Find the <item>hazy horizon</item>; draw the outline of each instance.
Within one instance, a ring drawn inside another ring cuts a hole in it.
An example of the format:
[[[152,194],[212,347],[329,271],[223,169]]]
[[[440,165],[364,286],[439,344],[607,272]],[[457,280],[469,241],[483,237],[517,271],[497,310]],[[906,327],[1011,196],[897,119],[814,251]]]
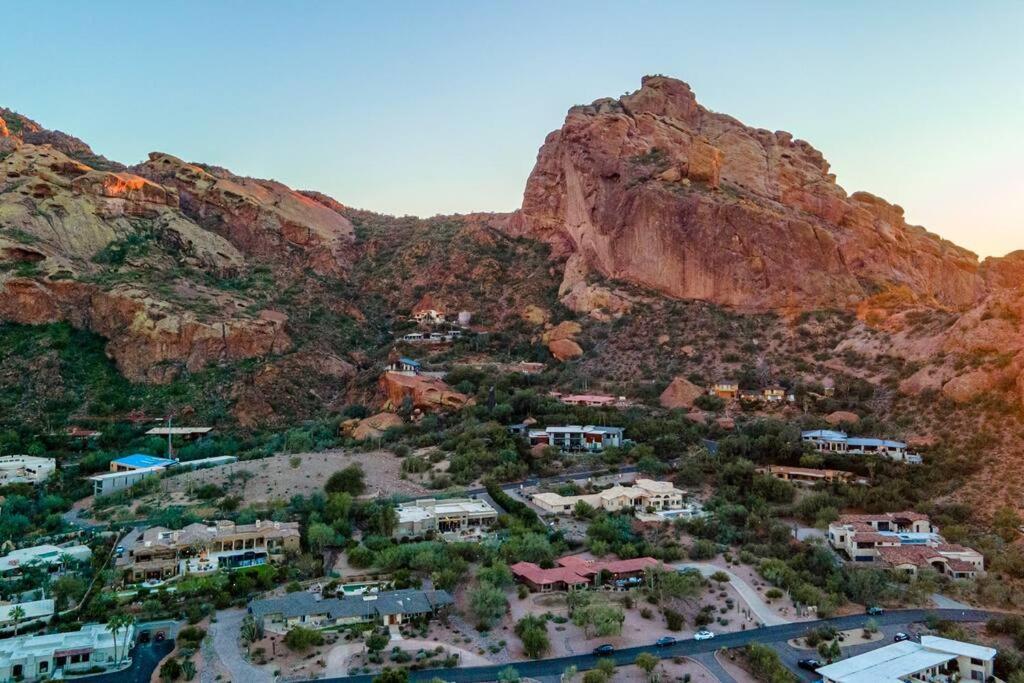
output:
[[[1024,4],[993,2],[946,8],[913,1],[894,7],[875,1],[841,8],[792,1],[767,7],[738,1],[714,7],[643,3],[626,6],[588,3],[485,5],[454,2],[432,7],[402,3],[386,7],[307,3],[290,10],[273,3],[183,3],[172,10],[101,3],[12,6],[7,65],[0,77],[0,103],[52,128],[80,137],[99,153],[131,165],[156,150],[256,177],[274,178],[293,187],[321,191],[348,205],[391,214],[427,215],[515,210],[544,136],[561,125],[568,107],[637,89],[644,74],[661,73],[689,82],[703,105],[757,127],[789,131],[822,151],[846,191],[866,190],[904,207],[908,220],[985,257],[1024,248],[1024,136],[1022,87]]]

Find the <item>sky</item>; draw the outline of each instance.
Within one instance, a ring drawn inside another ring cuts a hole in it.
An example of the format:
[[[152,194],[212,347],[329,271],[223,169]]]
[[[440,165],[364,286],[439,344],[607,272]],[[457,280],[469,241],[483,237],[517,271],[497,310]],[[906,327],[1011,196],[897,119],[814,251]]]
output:
[[[398,215],[513,210],[520,205],[526,180],[546,134],[560,126],[569,107],[637,89],[644,74],[661,73],[689,82],[703,105],[757,127],[788,131],[820,148],[847,191],[868,190],[904,207],[908,219],[986,257],[1024,248],[1024,1],[859,1],[578,2],[574,1],[288,2],[180,0],[174,3],[64,2],[13,3],[4,8],[4,47],[0,65],[0,104],[83,139],[97,152],[126,163],[137,163],[156,150],[329,194],[347,205]]]

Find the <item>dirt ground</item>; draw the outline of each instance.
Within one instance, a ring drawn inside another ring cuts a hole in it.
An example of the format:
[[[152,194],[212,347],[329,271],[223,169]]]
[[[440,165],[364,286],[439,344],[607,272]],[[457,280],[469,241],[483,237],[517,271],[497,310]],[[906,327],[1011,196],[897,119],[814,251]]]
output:
[[[228,485],[229,495],[239,495],[247,504],[268,502],[277,499],[286,500],[297,494],[307,495],[322,490],[324,484],[331,474],[353,463],[361,465],[366,475],[367,497],[389,496],[395,494],[412,496],[430,494],[428,489],[401,476],[401,459],[388,451],[354,452],[341,449],[314,453],[280,454],[259,460],[243,461],[215,468],[199,470],[168,478],[163,483],[172,500],[186,497],[190,487],[206,484]]]
[[[652,673],[661,676],[660,681],[682,681],[687,673],[693,683],[717,683],[718,679],[699,663],[687,658],[663,659]],[[612,683],[633,683],[648,680],[648,675],[637,666],[624,666],[617,668],[611,679]]]

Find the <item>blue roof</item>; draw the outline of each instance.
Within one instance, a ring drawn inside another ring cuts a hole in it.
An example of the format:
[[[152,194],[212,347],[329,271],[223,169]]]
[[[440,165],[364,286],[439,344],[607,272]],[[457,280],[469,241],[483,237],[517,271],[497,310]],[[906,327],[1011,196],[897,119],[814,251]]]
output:
[[[418,361],[405,357],[400,357],[398,361],[402,364],[418,367],[421,365]]]
[[[815,430],[813,431],[806,431],[802,433],[802,438],[810,438],[831,441],[845,441],[847,438],[847,434],[841,431],[829,430]]]
[[[130,467],[139,468],[158,466],[169,466],[175,464],[177,461],[144,454],[135,454],[119,458],[112,462]]]

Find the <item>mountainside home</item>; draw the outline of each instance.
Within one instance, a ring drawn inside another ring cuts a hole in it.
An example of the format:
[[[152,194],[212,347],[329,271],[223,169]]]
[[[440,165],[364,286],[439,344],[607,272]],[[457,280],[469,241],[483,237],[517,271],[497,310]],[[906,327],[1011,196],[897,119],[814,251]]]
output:
[[[77,631],[40,635],[28,635],[0,640],[0,681],[21,681],[25,683],[47,680],[58,680],[96,670],[109,671],[131,663],[130,653],[135,643],[135,627],[131,626],[117,634],[117,640],[105,624],[87,624]]]
[[[569,555],[556,560],[557,567],[545,569],[531,562],[519,562],[510,567],[515,579],[529,588],[532,592],[545,592],[570,590],[592,586],[608,585],[618,588],[626,588],[640,584],[647,570],[665,566],[659,561],[650,557],[633,558],[626,560],[610,560],[588,559],[573,555]]]
[[[630,486],[616,485],[596,493],[571,496],[565,496],[552,492],[537,493],[532,496],[532,502],[546,512],[557,514],[571,514],[578,503],[583,502],[595,509],[613,512],[629,508],[642,510],[652,509],[656,511],[665,510],[682,509],[685,492],[676,488],[669,482],[663,482],[646,479],[638,479]]]
[[[323,598],[318,594],[303,591],[287,594],[283,596],[249,602],[248,612],[268,631],[282,634],[297,626],[316,629],[335,628],[370,623],[385,625],[396,625],[415,618],[431,618],[441,610],[453,604],[454,600],[448,591],[404,589],[395,591],[371,592],[340,598]]]
[[[904,682],[955,683],[959,681],[993,681],[994,661],[997,654],[996,649],[925,634],[918,642],[907,640],[889,645],[818,668],[817,672],[825,683],[899,683]]]
[[[720,380],[713,384],[709,393],[725,400],[733,400],[738,397],[740,389],[739,382],[731,380]]]
[[[456,540],[465,538],[482,536],[497,522],[498,513],[486,500],[466,498],[434,499],[430,498],[399,504],[396,510],[398,518],[393,537],[399,538],[420,536],[433,531],[446,540]]]
[[[52,458],[40,457],[25,455],[10,455],[8,456],[0,456],[0,486],[19,483],[40,484],[50,477],[56,470],[56,460]]]
[[[916,575],[919,569],[928,568],[953,578],[973,578],[984,573],[984,558],[977,550],[946,543],[927,516],[912,511],[871,515],[844,515],[829,525],[827,538],[831,547],[844,553],[854,563],[876,563],[882,566]]]
[[[822,429],[802,432],[801,437],[802,441],[809,444],[818,452],[854,455],[879,455],[893,460],[910,464],[919,464],[923,461],[919,455],[908,452],[906,443],[894,440],[860,437],[850,437],[845,432],[834,430]]]
[[[564,452],[577,452],[581,451],[598,452],[612,446],[622,446],[624,429],[617,427],[568,425],[570,426],[550,426],[542,430],[530,430],[529,437],[531,445],[545,444],[558,448]]]

